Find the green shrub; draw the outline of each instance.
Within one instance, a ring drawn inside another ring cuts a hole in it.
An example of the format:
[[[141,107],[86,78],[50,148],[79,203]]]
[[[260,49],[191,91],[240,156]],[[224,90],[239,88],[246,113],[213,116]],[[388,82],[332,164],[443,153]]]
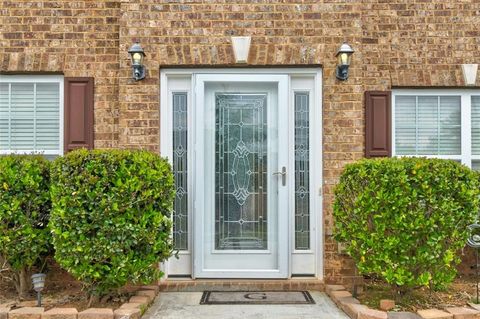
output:
[[[55,258],[59,264],[84,284],[91,295],[102,295],[129,282],[138,283],[147,283],[159,277],[160,273],[153,265],[168,258],[172,251],[172,243],[170,237],[171,225],[170,214],[173,205],[174,185],[170,165],[158,155],[145,151],[111,150],[77,150],[57,159],[52,166],[52,185],[51,190],[53,210],[50,222],[55,250]]]
[[[362,160],[353,164],[347,165],[335,190],[334,216],[335,222],[335,237],[338,241],[347,243],[347,253],[354,259],[360,272],[364,274],[375,274],[401,290],[422,286],[441,288],[453,280],[456,274],[455,265],[459,263],[458,251],[465,246],[468,235],[466,227],[475,221],[479,208],[479,181],[474,172],[458,163],[448,160],[417,158],[389,158],[386,159]]]
[[[24,296],[28,289],[30,282],[28,272],[42,254],[49,250],[50,234],[47,225],[51,206],[49,190],[49,168],[50,162],[38,155],[9,155],[0,157],[0,270],[9,271],[16,288],[20,296]]]

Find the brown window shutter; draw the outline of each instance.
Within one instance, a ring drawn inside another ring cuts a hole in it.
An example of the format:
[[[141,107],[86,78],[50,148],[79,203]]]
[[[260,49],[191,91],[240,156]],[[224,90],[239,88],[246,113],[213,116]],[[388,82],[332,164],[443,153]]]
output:
[[[389,157],[392,155],[391,148],[391,97],[391,91],[365,91],[366,123],[366,130],[365,155],[367,158],[376,157]]]
[[[66,77],[64,80],[64,151],[65,153],[78,148],[82,148],[93,149],[94,145],[94,79],[90,77]]]

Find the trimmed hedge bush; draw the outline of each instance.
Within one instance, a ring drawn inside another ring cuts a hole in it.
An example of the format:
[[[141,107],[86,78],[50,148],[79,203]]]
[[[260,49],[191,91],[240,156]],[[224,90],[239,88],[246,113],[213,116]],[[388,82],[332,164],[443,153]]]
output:
[[[52,185],[51,189],[53,209],[50,222],[55,250],[55,258],[59,264],[84,284],[91,295],[102,295],[129,282],[138,283],[148,283],[157,278],[160,274],[155,264],[169,257],[173,249],[170,237],[171,225],[170,215],[172,210],[174,193],[174,182],[170,166],[167,161],[155,154],[145,151],[113,150],[77,150],[55,160],[52,167]]]
[[[452,281],[456,274],[455,265],[461,262],[457,252],[464,247],[468,238],[467,225],[475,222],[479,209],[479,180],[475,172],[456,162],[448,160],[417,158],[386,158],[382,159],[363,160],[346,166],[335,191],[334,215],[335,223],[335,237],[338,241],[347,243],[347,252],[355,261],[361,274],[376,274],[400,290],[421,286],[429,286],[433,288],[441,288]]]
[[[20,297],[26,293],[30,284],[30,278],[28,278],[28,271],[37,261],[41,255],[49,251],[50,233],[47,226],[51,205],[49,189],[50,175],[49,168],[50,162],[38,155],[9,155],[0,157],[0,270],[4,265],[13,272],[13,280]]]

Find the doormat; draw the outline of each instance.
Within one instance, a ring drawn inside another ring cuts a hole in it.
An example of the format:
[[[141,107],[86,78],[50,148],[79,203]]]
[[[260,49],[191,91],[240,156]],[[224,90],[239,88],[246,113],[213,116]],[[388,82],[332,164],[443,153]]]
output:
[[[238,304],[311,304],[315,304],[315,302],[308,291],[204,291],[201,299],[200,304],[224,305],[229,304],[233,305]]]

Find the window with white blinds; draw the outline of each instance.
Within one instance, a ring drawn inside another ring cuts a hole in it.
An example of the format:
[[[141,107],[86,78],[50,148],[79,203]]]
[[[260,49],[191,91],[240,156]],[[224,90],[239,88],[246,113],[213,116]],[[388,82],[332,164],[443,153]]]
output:
[[[456,96],[397,96],[396,101],[395,113],[396,121],[396,155],[461,155],[461,126],[460,97]]]
[[[63,78],[59,76],[9,76],[1,75],[0,80],[0,154],[19,153],[38,153],[46,155],[61,155],[63,147],[62,135],[63,97]]]
[[[458,160],[471,168],[480,168],[480,93],[473,90],[398,90],[393,92],[393,110],[394,122],[393,134],[394,156],[417,156],[434,157]]]
[[[472,168],[476,170],[480,171],[480,91],[477,95],[472,95],[471,100],[471,131],[472,149],[471,154],[472,152]]]

